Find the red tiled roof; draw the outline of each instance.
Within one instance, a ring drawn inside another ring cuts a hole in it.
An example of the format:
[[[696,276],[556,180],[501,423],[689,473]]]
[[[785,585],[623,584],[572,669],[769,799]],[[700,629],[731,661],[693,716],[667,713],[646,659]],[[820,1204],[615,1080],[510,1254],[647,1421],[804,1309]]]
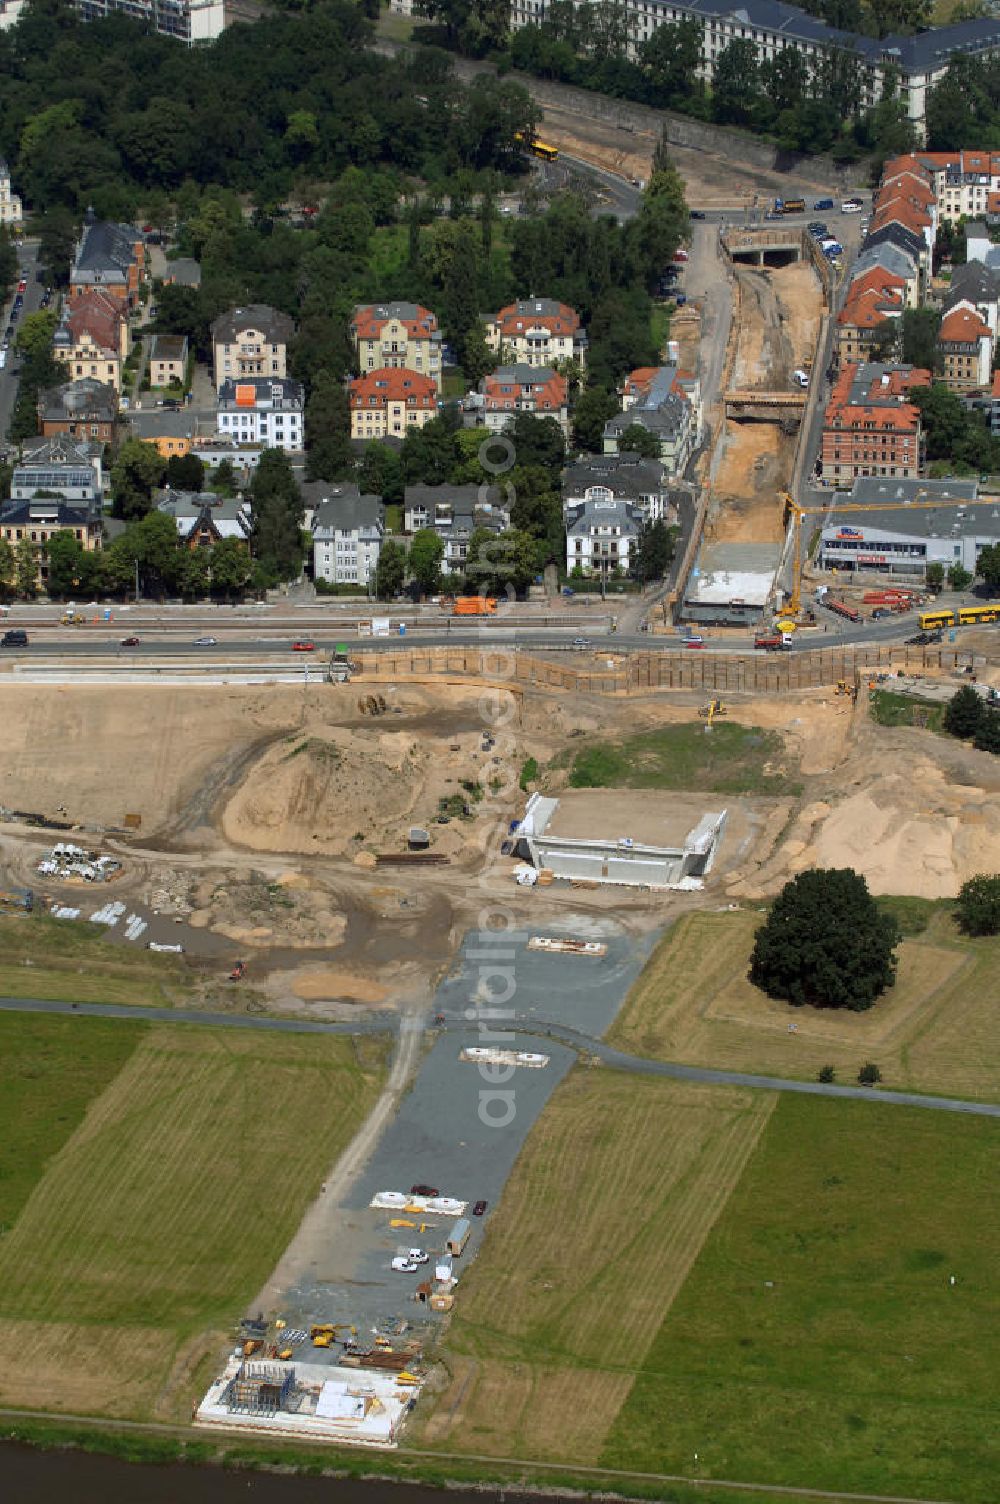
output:
[[[545,327],[552,335],[566,336],[575,334],[580,329],[580,319],[575,310],[564,304],[557,304],[555,312],[535,312],[529,299],[519,304],[515,303],[500,310],[493,321],[497,326],[501,337],[511,338],[531,328]]]
[[[566,378],[554,372],[547,372],[544,380],[533,379],[527,380],[512,379],[501,372],[486,376],[482,388],[487,410],[497,411],[514,410],[519,402],[531,397],[536,410],[556,412],[567,405],[568,384]]]
[[[351,327],[355,338],[361,340],[377,339],[386,324],[394,320],[404,327],[409,338],[414,340],[429,339],[438,331],[438,320],[432,312],[421,305],[416,305],[416,318],[402,318],[385,310],[384,305],[365,305],[355,309]]]
[[[989,335],[989,328],[979,315],[961,305],[954,308],[946,315],[941,324],[939,334],[939,341],[950,343],[976,343],[984,335]]]
[[[87,332],[100,348],[119,355],[121,346],[121,326],[123,321],[120,304],[99,290],[93,290],[81,295],[70,303],[65,320],[75,346]]]
[[[385,368],[370,372],[350,382],[350,403],[353,408],[377,408],[391,401],[399,402],[404,401],[409,405],[424,408],[435,408],[437,401],[437,389],[433,378],[404,369]]]

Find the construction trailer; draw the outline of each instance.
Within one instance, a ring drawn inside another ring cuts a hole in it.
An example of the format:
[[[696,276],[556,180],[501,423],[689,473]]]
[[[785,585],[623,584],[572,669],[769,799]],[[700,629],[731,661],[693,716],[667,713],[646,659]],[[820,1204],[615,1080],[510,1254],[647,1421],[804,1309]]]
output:
[[[460,1256],[467,1244],[471,1233],[471,1225],[468,1219],[463,1218],[458,1220],[453,1226],[446,1241],[446,1252],[454,1257]]]

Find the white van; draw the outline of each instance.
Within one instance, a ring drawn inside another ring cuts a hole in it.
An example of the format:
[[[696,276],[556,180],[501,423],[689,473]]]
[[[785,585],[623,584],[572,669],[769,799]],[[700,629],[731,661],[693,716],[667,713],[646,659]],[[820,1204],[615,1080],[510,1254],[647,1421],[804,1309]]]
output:
[[[862,212],[864,206],[862,200],[856,198],[852,198],[843,201],[841,204],[841,212],[845,214],[859,213]]]
[[[792,372],[792,380],[803,388],[809,388],[810,380],[808,373],[804,370],[800,368]]]

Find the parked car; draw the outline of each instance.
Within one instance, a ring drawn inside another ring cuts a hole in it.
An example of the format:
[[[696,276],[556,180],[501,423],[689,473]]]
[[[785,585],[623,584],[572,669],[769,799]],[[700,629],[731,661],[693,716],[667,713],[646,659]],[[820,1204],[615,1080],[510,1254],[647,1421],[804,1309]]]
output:
[[[0,646],[7,647],[22,647],[27,646],[29,640],[26,632],[22,629],[12,629],[5,632],[0,640]]]
[[[473,1207],[473,1215],[478,1217],[483,1215],[487,1209],[488,1203],[486,1200],[481,1199],[476,1201]]]
[[[681,293],[675,295],[674,300],[675,305],[679,308],[685,306],[687,301],[687,296]]]
[[[809,375],[804,369],[798,368],[792,372],[792,379],[794,383],[803,388],[808,388],[810,380]]]
[[[407,1257],[403,1256],[394,1256],[391,1261],[391,1269],[397,1272],[415,1272],[419,1266]]]
[[[419,1248],[409,1248],[406,1257],[415,1265],[426,1264],[429,1260],[429,1255],[423,1250]]]
[[[306,639],[300,639],[293,642],[292,646],[292,650],[298,652],[311,652],[315,650],[315,644],[312,640]]]
[[[193,646],[198,647],[211,647],[217,645],[217,639],[213,636],[206,635],[200,637],[194,641]]]
[[[419,1183],[411,1186],[410,1194],[423,1196],[432,1198],[437,1197],[440,1193],[438,1189],[427,1184]]]
[[[833,210],[834,206],[834,201],[832,197],[817,199],[813,206],[814,211],[824,211]]]
[[[689,212],[689,216],[691,220],[695,220],[702,221],[706,219],[706,215],[704,211],[692,209]]]
[[[591,644],[588,638],[581,636],[573,638],[572,646],[576,648],[589,648]]]
[[[860,213],[864,206],[863,200],[857,197],[853,197],[845,200],[841,203],[841,212],[846,214],[849,213]]]
[[[135,635],[131,635],[125,637],[120,640],[120,646],[124,648],[133,648],[140,645],[140,638]]]
[[[674,255],[674,261],[676,262],[683,263],[689,261],[689,252],[683,248],[679,248]]]

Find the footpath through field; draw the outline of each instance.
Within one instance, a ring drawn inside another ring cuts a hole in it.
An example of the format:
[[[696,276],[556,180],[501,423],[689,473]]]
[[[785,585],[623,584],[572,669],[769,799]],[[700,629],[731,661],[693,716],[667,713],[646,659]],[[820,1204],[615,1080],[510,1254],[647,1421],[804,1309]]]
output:
[[[660,1076],[712,1085],[736,1086],[869,1101],[874,1103],[996,1117],[1000,1117],[1000,1104],[904,1092],[823,1083],[703,1067],[645,1058],[616,1050],[596,1038],[558,1023],[542,1024],[535,1020],[514,1020],[519,1032],[551,1038],[623,1072]],[[276,1032],[334,1034],[383,1033],[399,1029],[400,1015],[382,1014],[340,1023],[122,1005],[66,1002],[0,997],[0,1010],[191,1024],[212,1027],[252,1029]],[[445,1015],[443,1028],[469,1026],[464,1014]]]

